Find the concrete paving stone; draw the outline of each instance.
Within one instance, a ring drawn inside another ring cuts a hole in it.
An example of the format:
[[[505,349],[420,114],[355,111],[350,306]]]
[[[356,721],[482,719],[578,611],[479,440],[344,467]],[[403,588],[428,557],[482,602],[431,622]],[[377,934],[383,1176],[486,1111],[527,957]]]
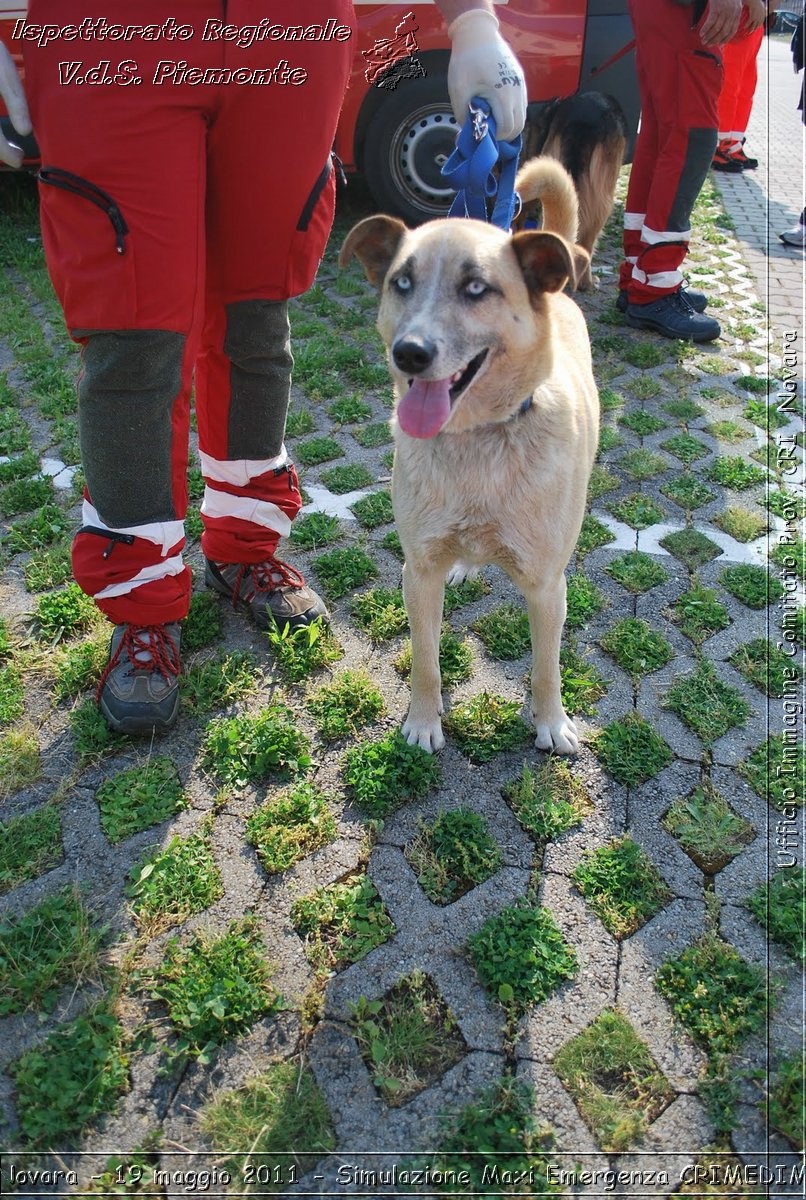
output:
[[[607,1159],[598,1149],[595,1139],[580,1115],[578,1109],[550,1066],[534,1059],[521,1059],[517,1066],[516,1077],[533,1088],[535,1095],[535,1113],[538,1124],[551,1129],[553,1137],[548,1157],[560,1167],[569,1170],[578,1164],[589,1170],[595,1170],[607,1165]]]
[[[583,820],[580,826],[571,828],[563,835],[546,846],[542,866],[544,873],[569,876],[578,864],[584,852],[601,848],[623,832],[626,820],[627,792],[622,786],[611,780],[603,798],[596,795],[588,789],[589,794],[594,799],[595,807]]]
[[[680,898],[698,901],[702,899],[703,885],[703,874],[681,847],[676,838],[665,830],[660,821],[674,802],[689,795],[701,781],[699,767],[677,761],[664,770],[658,777],[630,791],[627,828],[630,835],[645,851],[661,874],[674,895]]]
[[[796,1152],[785,1137],[773,1131],[768,1132],[761,1111],[756,1105],[737,1105],[737,1126],[732,1136],[733,1145],[740,1159],[760,1171],[763,1167],[773,1172],[768,1194],[772,1198],[803,1195],[802,1156]],[[756,1177],[761,1181],[769,1177],[761,1173]]]
[[[702,1104],[695,1096],[679,1094],[650,1125],[641,1144],[641,1153],[624,1153],[613,1160],[613,1171],[628,1173],[634,1182],[615,1188],[615,1194],[634,1195],[639,1191],[644,1194],[662,1196],[673,1194],[679,1189],[685,1170],[696,1159],[696,1154],[712,1140],[713,1131]],[[672,1146],[678,1153],[669,1153]],[[655,1179],[650,1178],[655,1171]]]
[[[638,695],[637,710],[665,739],[676,755],[683,760],[699,762],[702,751],[701,742],[674,712],[664,707],[664,702],[669,689],[678,677],[689,674],[696,670],[696,659],[681,657],[672,660],[667,666],[642,679]]]

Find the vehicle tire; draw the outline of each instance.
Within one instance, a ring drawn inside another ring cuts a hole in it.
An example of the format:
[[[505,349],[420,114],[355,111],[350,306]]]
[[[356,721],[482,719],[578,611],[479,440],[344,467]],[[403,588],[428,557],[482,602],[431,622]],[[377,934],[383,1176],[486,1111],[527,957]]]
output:
[[[402,81],[373,117],[367,129],[363,150],[363,172],[374,199],[383,211],[396,214],[411,224],[446,215],[455,193],[440,176],[440,168],[454,148],[459,127],[454,117],[448,96],[446,75],[440,74],[421,79]]]

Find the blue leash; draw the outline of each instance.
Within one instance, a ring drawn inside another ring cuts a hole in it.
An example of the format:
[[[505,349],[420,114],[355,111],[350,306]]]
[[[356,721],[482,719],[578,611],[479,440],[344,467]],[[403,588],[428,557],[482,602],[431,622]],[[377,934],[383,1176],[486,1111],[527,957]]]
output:
[[[508,232],[520,207],[520,199],[514,188],[519,155],[522,145],[522,134],[510,141],[496,139],[496,123],[487,101],[474,96],[469,106],[470,114],[459,135],[455,149],[440,171],[457,192],[448,214],[452,217],[465,217],[490,222]],[[488,199],[495,197],[492,214],[488,215]],[[500,160],[500,171],[498,180],[493,173],[493,169]]]

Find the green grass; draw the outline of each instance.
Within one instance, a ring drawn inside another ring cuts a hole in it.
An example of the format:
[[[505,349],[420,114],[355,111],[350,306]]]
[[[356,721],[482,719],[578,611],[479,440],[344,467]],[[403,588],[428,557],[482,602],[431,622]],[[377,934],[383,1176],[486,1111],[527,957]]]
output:
[[[579,537],[576,546],[576,553],[582,558],[592,551],[614,540],[612,533],[604,524],[589,514],[586,514],[583,520]]]
[[[350,464],[331,468],[322,472],[320,478],[325,487],[334,494],[340,495],[365,488],[372,485],[376,481],[374,476],[363,464]]]
[[[76,752],[82,760],[89,761],[120,748],[126,744],[126,737],[112,731],[101,714],[93,698],[88,698],[79,706],[73,709],[69,715],[69,723],[73,738]]]
[[[15,521],[11,527],[4,546],[10,554],[41,549],[62,541],[71,530],[72,522],[66,512],[56,504],[50,502],[43,505],[35,515]]]
[[[704,587],[699,581],[694,580],[689,591],[681,596],[671,610],[671,617],[689,639],[698,645],[718,631],[728,628],[731,623],[727,610],[718,599],[715,590]]]
[[[690,571],[694,571],[722,553],[720,549],[713,541],[700,531],[691,527],[668,534],[660,539],[660,544],[687,567]]]
[[[489,832],[485,819],[470,809],[461,806],[449,811],[443,811],[431,823],[421,823],[417,836],[407,848],[406,857],[416,872],[420,886],[431,901],[441,905],[449,904],[496,873],[502,862],[501,849]]]
[[[689,856],[706,874],[715,874],[731,861],[755,836],[755,828],[734,811],[724,798],[707,779],[687,796],[675,800],[663,818],[662,824],[679,842]]]
[[[687,466],[698,459],[708,454],[708,448],[698,439],[687,433],[680,433],[660,444],[662,448],[677,458]]]
[[[38,736],[35,729],[29,725],[0,733],[0,800],[6,799],[22,789],[34,783],[42,774]]]
[[[631,341],[624,352],[624,359],[633,366],[645,369],[659,365],[667,361],[669,357],[669,349],[665,346],[661,346],[648,341]]]
[[[351,1022],[354,1036],[375,1084],[387,1104],[397,1106],[404,1104],[441,1076],[463,1056],[466,1047],[454,1016],[441,997],[432,980],[419,970],[397,983],[382,999],[369,1001],[363,995],[353,1007]]]
[[[176,767],[169,757],[157,756],[135,767],[106,778],[96,792],[96,799],[99,806],[101,825],[106,836],[114,844],[170,818],[187,806],[186,801]]]
[[[646,621],[628,616],[613,626],[601,640],[601,645],[606,652],[612,655],[620,667],[636,679],[665,665],[673,656],[673,649],[661,634],[651,629]]]
[[[759,396],[767,396],[770,390],[773,386],[773,381],[767,377],[761,377],[750,375],[741,375],[736,378],[735,382],[735,386]]]
[[[158,919],[172,923],[178,923],[210,906],[223,896],[224,889],[220,873],[213,857],[209,826],[206,822],[199,831],[186,838],[172,837],[166,847],[147,857],[131,869],[128,893],[132,898],[132,907],[139,922],[147,926]]]
[[[448,688],[468,679],[472,673],[473,652],[468,641],[459,637],[448,624],[444,623],[441,627],[438,654],[442,687]],[[393,663],[396,670],[405,678],[411,674],[412,654],[411,642],[407,639]]]
[[[792,957],[803,965],[806,961],[806,943],[804,939],[804,895],[806,891],[806,869],[792,866],[779,869],[770,881],[760,886],[747,900],[747,906],[766,931],[771,939],[785,948]]]
[[[658,561],[642,551],[631,551],[614,559],[604,568],[615,580],[634,594],[640,594],[667,581],[669,575]]]
[[[620,393],[609,387],[602,387],[600,390],[600,405],[602,412],[607,412],[616,409],[624,407],[626,403],[626,398]]]
[[[208,725],[203,744],[203,763],[226,783],[239,788],[264,778],[286,781],[293,776],[305,773],[310,765],[309,739],[297,726],[295,713],[280,701],[271,704],[258,713],[216,719]]]
[[[780,517],[783,521],[792,522],[801,519],[806,515],[806,499],[791,491],[777,490],[770,491],[766,497],[766,504],[769,511]]]
[[[49,478],[27,478],[17,480],[0,489],[0,516],[9,517],[39,509],[49,504],[53,498],[53,484]]]
[[[315,419],[308,408],[295,406],[288,413],[286,425],[286,433],[288,437],[293,438],[303,436],[312,432],[316,426]]]
[[[98,619],[98,611],[93,600],[80,589],[76,583],[69,583],[62,590],[42,595],[37,603],[34,614],[41,638],[54,642],[87,630]]]
[[[734,491],[744,491],[763,482],[767,479],[767,471],[749,464],[744,458],[737,456],[716,459],[705,472],[708,478]]]
[[[351,614],[356,624],[376,643],[388,640],[404,632],[409,626],[401,590],[397,588],[375,588],[355,596],[351,603]]]
[[[0,1018],[33,1009],[47,1014],[55,1008],[60,991],[69,985],[77,987],[91,980],[97,980],[99,972],[98,955],[103,930],[93,927],[91,916],[76,888],[62,888],[20,916],[8,914],[0,922]]]
[[[707,504],[715,498],[716,493],[702,483],[696,475],[687,474],[678,477],[663,485],[661,489],[662,493],[689,513]]]
[[[364,448],[375,448],[388,443],[393,439],[387,421],[365,425],[352,431],[353,436],[360,446]]]
[[[3,664],[0,668],[0,724],[8,724],[17,719],[24,711],[25,690],[21,673],[16,666]]]
[[[663,402],[662,406],[663,410],[676,419],[684,422],[695,420],[704,414],[704,409],[698,404],[687,397],[681,396]],[[705,394],[705,388],[702,393]]]
[[[314,671],[330,665],[343,657],[344,651],[332,630],[320,617],[308,624],[294,628],[289,624],[267,630],[266,635],[272,650],[275,664],[286,679],[292,682],[300,682]]]
[[[570,715],[591,715],[595,709],[595,705],[607,692],[607,681],[601,677],[593,664],[587,660],[586,652],[580,653],[573,642],[569,640],[569,644],[563,645],[560,651],[561,698],[563,706]]]
[[[304,466],[314,466],[343,456],[344,452],[338,441],[329,437],[316,437],[297,443],[295,447],[295,457]]]
[[[610,491],[615,490],[620,484],[619,478],[613,472],[596,463],[592,469],[588,487],[588,500],[592,503]]]
[[[48,663],[55,675],[54,694],[57,700],[75,699],[84,691],[97,686],[109,655],[109,627],[101,627],[85,640],[69,645],[64,646],[51,653]]]
[[[669,464],[663,457],[652,452],[645,448],[638,448],[629,451],[622,455],[618,464],[627,474],[633,480],[637,482],[645,481],[669,469]]]
[[[758,795],[780,810],[803,803],[805,778],[803,746],[796,741],[792,729],[785,734],[772,736],[752,753],[738,768]]]
[[[454,707],[444,723],[454,738],[460,751],[474,763],[487,763],[499,753],[519,746],[531,737],[531,731],[520,716],[521,704],[485,691]]]
[[[597,757],[616,781],[627,786],[634,786],[654,777],[673,760],[672,751],[660,734],[637,712],[630,712],[622,718],[613,721],[591,739],[593,750]]]
[[[753,710],[738,691],[726,684],[719,678],[713,665],[708,659],[702,659],[694,672],[676,678],[666,694],[663,704],[678,715],[685,724],[707,745],[717,740],[731,729],[745,724]]]
[[[334,550],[314,560],[313,567],[326,597],[331,600],[338,599],[377,576],[378,570],[374,561],[366,552],[356,547],[348,547]]]
[[[321,737],[326,741],[335,741],[354,736],[367,725],[378,719],[386,711],[383,695],[364,670],[347,670],[331,683],[323,685],[307,698],[306,705],[313,717]]]
[[[733,1053],[748,1035],[762,1028],[766,1020],[768,1004],[767,980],[764,972],[744,961],[735,949],[712,935],[707,935],[675,958],[665,962],[656,975],[656,985],[692,1038],[711,1055]]]
[[[293,523],[289,540],[293,544],[303,550],[316,550],[337,540],[340,536],[341,528],[339,518],[319,512],[313,512],[300,517]]]
[[[520,658],[531,648],[531,640],[528,614],[519,606],[509,602],[498,606],[472,623],[471,627],[478,635],[492,657],[499,660],[512,661]]]
[[[174,938],[168,943],[165,959],[149,979],[150,997],[166,1004],[170,1022],[179,1040],[174,1052],[206,1061],[215,1047],[248,1030],[257,1019],[266,1015],[276,1007],[279,997],[271,983],[271,970],[263,955],[264,948],[256,923],[248,918],[231,925],[225,934],[216,938],[204,932],[197,933],[184,945]]]
[[[17,1110],[21,1134],[27,1144],[64,1150],[76,1144],[77,1137],[90,1125],[113,1110],[128,1084],[128,1061],[124,1046],[124,1032],[118,1020],[101,1005],[66,1025],[62,1025],[41,1044],[23,1054],[9,1069],[17,1089]]]
[[[368,529],[373,529],[385,524],[391,523],[394,519],[391,497],[387,491],[379,491],[363,497],[350,507],[360,525]]]
[[[784,1135],[801,1151],[804,1144],[804,1065],[802,1053],[782,1062],[771,1084],[768,1099],[767,1109],[769,1124]]]
[[[490,592],[490,584],[480,575],[473,578],[468,578],[456,585],[445,585],[444,611],[446,615],[467,604],[477,601]]]
[[[363,871],[294,901],[291,910],[291,919],[297,933],[303,938],[306,956],[317,971],[327,973],[340,970],[362,959],[378,946],[386,942],[396,930],[369,876]]]
[[[50,590],[58,587],[67,582],[72,576],[71,548],[68,543],[34,551],[23,567],[25,586],[29,592],[36,593]]]
[[[576,778],[567,763],[553,756],[548,756],[533,769],[524,761],[521,775],[502,787],[502,794],[519,823],[539,847],[555,839],[567,830],[579,824],[593,806],[583,782]]]
[[[780,541],[771,551],[769,555],[771,561],[781,568],[782,573],[787,579],[796,576],[802,580],[806,577],[806,542],[802,539],[795,538],[785,541]]]
[[[722,442],[733,443],[744,441],[753,436],[753,431],[745,424],[729,419],[724,419],[705,426],[705,431]]]
[[[607,1009],[588,1027],[564,1045],[554,1060],[554,1067],[561,1081],[573,1097],[602,1150],[608,1153],[622,1153],[641,1143],[649,1125],[674,1098],[674,1093],[643,1042],[625,1016],[618,1009]]]
[[[246,828],[247,841],[253,846],[262,865],[269,874],[282,872],[313,851],[333,841],[337,833],[337,824],[332,808],[331,797],[312,784],[298,783],[272,796],[247,817]]]
[[[332,420],[340,424],[349,424],[364,421],[372,414],[371,406],[355,396],[345,396],[328,407],[328,414]]]
[[[566,620],[566,626],[570,629],[577,629],[584,628],[592,618],[605,608],[607,601],[598,588],[581,573],[578,572],[567,579],[566,592],[567,613]]]
[[[666,422],[646,410],[633,410],[619,417],[618,422],[641,437],[648,436],[658,432],[666,427]]]
[[[661,521],[666,514],[651,498],[645,497],[638,493],[633,493],[619,502],[610,506],[609,511],[617,518],[637,530],[644,529]]]
[[[743,415],[754,424],[768,432],[781,428],[789,422],[787,416],[767,404],[766,400],[754,399],[747,404]]]
[[[0,895],[52,869],[63,860],[63,849],[61,837],[61,817],[59,808],[53,804],[45,804],[29,813],[8,819],[0,824]]]
[[[310,1068],[296,1058],[271,1064],[236,1090],[219,1091],[202,1111],[201,1127],[233,1178],[243,1180],[251,1167],[254,1174],[255,1187],[249,1184],[247,1194],[255,1189],[258,1194],[278,1194],[315,1167],[321,1156],[335,1149],[336,1141],[329,1112]],[[239,1155],[230,1160],[226,1156],[232,1147],[249,1148],[249,1159]]]
[[[619,940],[629,936],[654,916],[671,898],[671,893],[659,873],[642,849],[626,834],[598,850],[586,852],[570,877],[610,933]]]
[[[397,730],[376,741],[366,741],[351,749],[345,754],[344,781],[352,799],[367,817],[383,819],[391,811],[406,801],[423,795],[437,785],[441,775],[439,762],[419,746],[409,745]]]
[[[550,911],[523,897],[486,922],[467,942],[467,950],[483,985],[513,1015],[518,1015],[547,998],[566,980],[574,977],[578,968],[576,953],[565,941]]]
[[[736,564],[724,569],[719,576],[719,581],[723,587],[749,608],[762,609],[780,599],[785,592],[779,580],[764,567],[753,564]]]
[[[245,697],[255,690],[258,682],[255,659],[251,654],[239,650],[193,663],[180,675],[180,690],[184,709],[199,716],[228,706]]]
[[[801,671],[796,658],[788,655],[776,645],[764,638],[757,638],[746,644],[739,646],[730,659],[732,665],[754,685],[769,696],[780,698],[784,696],[788,690],[796,689],[801,676]]]
[[[713,518],[715,524],[731,537],[740,542],[745,543],[756,540],[767,530],[767,522],[761,517],[741,506],[730,506]]]

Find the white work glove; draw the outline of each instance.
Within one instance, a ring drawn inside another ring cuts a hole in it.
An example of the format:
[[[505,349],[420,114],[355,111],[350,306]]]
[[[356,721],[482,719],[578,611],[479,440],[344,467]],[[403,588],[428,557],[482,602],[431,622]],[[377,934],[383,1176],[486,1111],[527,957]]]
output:
[[[490,102],[499,140],[510,140],[521,132],[525,123],[527,102],[525,78],[520,65],[508,45],[500,35],[497,18],[488,10],[472,9],[454,19],[448,29],[452,47],[448,70],[448,86],[451,103],[458,123],[463,126],[468,116],[468,104],[474,95]]]
[[[22,83],[12,58],[6,46],[0,41],[0,93],[14,128],[23,136],[32,133],[32,125]],[[0,160],[17,169],[23,161],[23,151],[9,142],[0,131]]]

